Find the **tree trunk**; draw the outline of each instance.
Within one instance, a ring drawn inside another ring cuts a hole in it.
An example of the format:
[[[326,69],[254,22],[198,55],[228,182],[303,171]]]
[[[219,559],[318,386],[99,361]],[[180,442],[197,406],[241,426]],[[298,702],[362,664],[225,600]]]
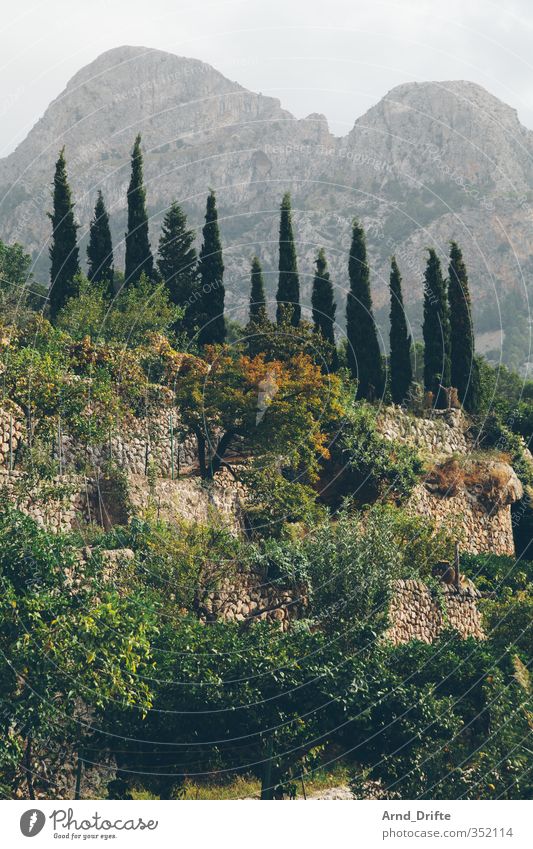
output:
[[[210,473],[209,477],[213,478],[216,473],[220,470],[223,460],[224,455],[229,447],[231,441],[235,435],[233,431],[228,431],[220,439],[215,452],[211,460],[210,467]]]
[[[32,765],[31,761],[32,753],[32,740],[31,735],[27,738],[24,756],[24,766],[26,773],[28,792],[29,800],[35,800],[35,795],[33,782]]]

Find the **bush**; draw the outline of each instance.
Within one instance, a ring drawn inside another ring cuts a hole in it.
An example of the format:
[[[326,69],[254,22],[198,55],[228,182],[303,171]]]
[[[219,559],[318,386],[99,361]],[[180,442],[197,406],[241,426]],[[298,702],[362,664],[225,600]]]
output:
[[[423,462],[415,451],[404,444],[387,439],[379,432],[376,422],[377,413],[372,406],[363,401],[351,406],[348,414],[342,424],[342,432],[332,452],[336,463],[342,467],[342,488],[344,492],[355,496],[359,502],[373,501],[379,497],[400,501],[407,497],[412,491],[423,471]]]

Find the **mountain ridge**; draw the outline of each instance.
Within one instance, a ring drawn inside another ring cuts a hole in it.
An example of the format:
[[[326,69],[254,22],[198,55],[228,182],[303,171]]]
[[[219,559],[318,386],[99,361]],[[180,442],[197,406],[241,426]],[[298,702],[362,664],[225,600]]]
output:
[[[412,314],[418,320],[425,246],[432,243],[444,260],[451,237],[461,242],[471,273],[478,319],[496,295],[505,297],[521,292],[533,271],[530,202],[533,198],[533,132],[520,124],[516,111],[475,83],[465,80],[408,82],[394,87],[359,118],[344,137],[331,134],[325,117],[315,112],[300,120],[282,107],[280,100],[247,90],[206,63],[155,49],[126,45],[106,51],[75,74],[15,150],[0,162],[0,236],[7,241],[22,241],[36,256],[36,274],[46,277],[51,179],[58,148],[65,145],[84,255],[86,235],[98,187],[103,190],[112,219],[114,241],[119,263],[122,254],[130,150],[136,133],[142,132],[152,241],[155,248],[161,216],[174,198],[183,203],[194,228],[201,229],[207,186],[217,187],[228,273],[228,307],[237,314],[245,307],[250,253],[259,252],[265,262],[268,292],[272,298],[276,273],[277,207],[284,191],[292,190],[304,298],[308,301],[315,248],[325,246],[341,302],[345,288],[351,219],[359,216],[367,230],[377,311],[386,310],[389,255],[396,253],[404,275],[407,303],[417,305]]]

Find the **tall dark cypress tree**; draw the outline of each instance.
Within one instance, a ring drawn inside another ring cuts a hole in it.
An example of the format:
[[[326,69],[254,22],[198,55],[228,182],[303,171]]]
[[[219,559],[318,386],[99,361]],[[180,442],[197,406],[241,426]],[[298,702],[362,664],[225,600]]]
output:
[[[332,284],[330,278],[324,249],[320,249],[316,259],[316,271],[313,282],[312,297],[312,312],[315,332],[320,333],[323,337],[333,348],[331,367],[335,371],[338,367],[338,357],[335,342],[334,324],[336,308]]]
[[[449,387],[451,382],[450,351],[450,327],[446,285],[442,275],[440,262],[435,251],[430,249],[425,273],[423,334],[424,342],[424,384],[426,391],[434,392],[434,403],[437,408],[445,405],[444,393],[440,390],[439,386]]]
[[[61,308],[68,299],[77,293],[77,287],[75,281],[76,275],[80,272],[79,251],[77,244],[77,232],[78,226],[75,221],[71,191],[67,177],[65,156],[63,147],[56,164],[53,186],[53,212],[47,214],[51,221],[53,230],[52,241],[49,252],[51,263],[49,301],[51,319],[54,319]]]
[[[127,195],[128,209],[128,228],[125,238],[126,255],[125,260],[125,286],[137,283],[143,272],[148,278],[153,279],[154,273],[154,264],[149,240],[148,219],[146,208],[146,194],[143,179],[143,160],[141,148],[141,138],[140,134],[136,137],[131,157],[131,177]]]
[[[278,323],[288,318],[293,326],[299,326],[301,314],[298,270],[292,223],[290,193],[287,192],[283,197],[281,206],[279,238],[279,275],[277,297],[277,310],[276,317]]]
[[[349,261],[349,272],[350,288],[347,299],[346,312],[347,321],[348,363],[352,376],[358,380],[357,398],[373,399],[382,396],[384,389],[384,370],[372,309],[372,307],[364,230],[354,220]]]
[[[196,250],[194,246],[195,236],[194,232],[187,228],[187,219],[185,213],[177,203],[173,203],[167,212],[163,221],[159,246],[157,266],[160,274],[169,293],[171,301],[175,304],[185,308],[185,323],[188,327],[193,325],[196,312],[196,306],[198,295],[198,260]]]
[[[113,291],[114,270],[113,251],[109,222],[109,218],[101,191],[99,190],[93,218],[90,225],[89,243],[87,248],[88,266],[88,280],[103,284],[107,292],[112,297]]]
[[[391,260],[390,283],[390,371],[391,393],[394,403],[401,404],[406,400],[413,377],[411,359],[411,351],[412,341],[408,331],[404,307],[400,273],[394,256]]]
[[[262,269],[260,262],[257,256],[253,256],[251,270],[251,287],[249,309],[249,321],[258,324],[264,324],[268,317],[267,312]]]
[[[450,310],[451,384],[458,389],[458,397],[467,411],[476,412],[479,408],[481,388],[479,371],[475,355],[475,348],[470,296],[468,282],[468,277],[461,250],[455,242],[451,242],[450,257],[448,272],[448,294]]]
[[[224,309],[225,291],[223,283],[224,265],[218,223],[215,192],[211,190],[207,199],[205,222],[203,229],[203,242],[200,253],[199,260],[201,291],[201,326],[199,334],[199,341],[200,345],[211,344],[219,344],[224,342],[226,333],[224,317]]]

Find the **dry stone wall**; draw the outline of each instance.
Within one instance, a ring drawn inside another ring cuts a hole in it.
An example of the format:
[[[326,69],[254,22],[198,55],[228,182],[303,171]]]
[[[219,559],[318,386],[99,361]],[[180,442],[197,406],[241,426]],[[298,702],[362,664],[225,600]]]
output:
[[[456,454],[467,454],[472,447],[472,441],[468,435],[468,424],[462,412],[456,409],[442,410],[434,410],[427,418],[420,418],[409,414],[400,406],[393,405],[383,409],[378,421],[378,427],[385,437],[408,444],[422,453],[435,457]]]
[[[56,532],[72,530],[83,526],[91,519],[92,483],[81,476],[67,475],[40,482],[34,486],[29,487],[27,476],[22,472],[0,470],[0,487],[2,499],[6,499],[23,512],[29,515],[40,525]]]
[[[479,593],[472,587],[456,587],[442,583],[437,594],[420,581],[412,580],[402,580],[397,582],[389,611],[390,626],[385,636],[390,641],[395,644],[418,640],[428,643],[432,643],[445,628],[453,628],[464,638],[471,637],[482,640],[485,636],[476,603]]]
[[[470,497],[466,491],[460,491],[453,496],[443,496],[430,493],[422,484],[415,489],[406,507],[415,514],[425,516],[434,521],[437,526],[446,525],[460,538],[462,550],[474,554],[488,552],[498,555],[515,555],[511,509],[508,505],[488,509],[478,501]]]

